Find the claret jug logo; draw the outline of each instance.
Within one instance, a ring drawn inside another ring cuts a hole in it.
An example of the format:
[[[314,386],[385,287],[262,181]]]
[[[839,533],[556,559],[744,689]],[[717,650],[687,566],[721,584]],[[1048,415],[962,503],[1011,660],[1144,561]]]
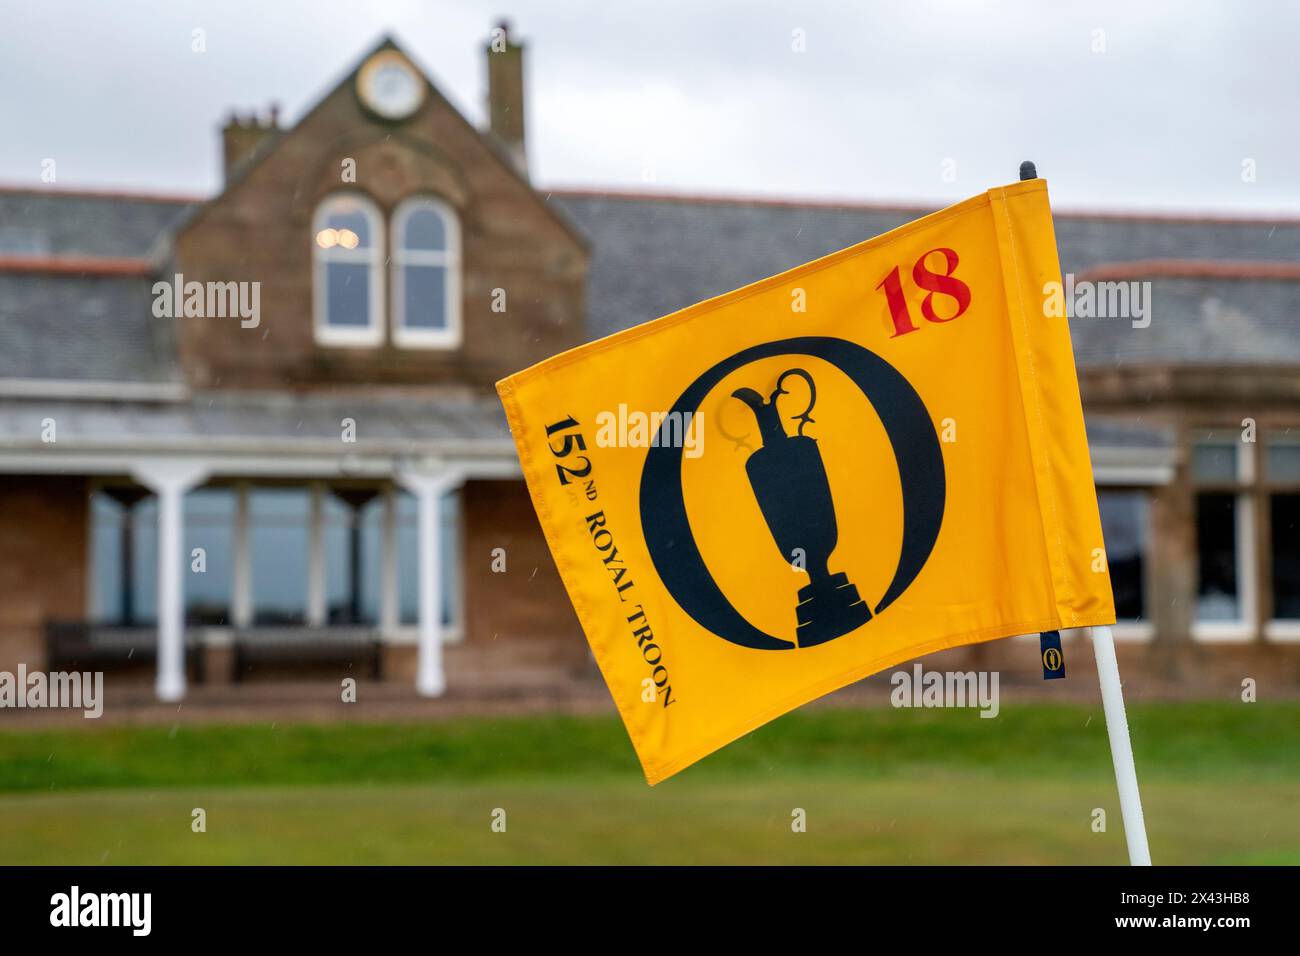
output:
[[[663,442],[649,450],[641,476],[640,507],[645,538],[657,572],[677,603],[703,628],[735,645],[762,650],[784,650],[817,646],[858,630],[887,609],[917,577],[934,547],[943,520],[946,486],[941,446],[930,415],[916,390],[894,367],[874,353],[845,339],[803,336],[762,344],[740,351],[703,372],[680,396],[671,412],[690,416],[708,401],[721,418],[728,402],[750,417],[758,432],[733,433],[720,427],[740,461],[710,474],[710,481],[735,480],[725,499],[749,495],[765,528],[766,541],[798,575],[750,577],[724,589],[701,553],[683,484],[682,449]],[[861,461],[862,450],[873,446],[868,431],[882,429],[888,451],[870,458],[866,467],[896,476],[902,528],[894,541],[878,529],[890,522],[841,521],[844,503],[880,484],[878,475],[842,475],[835,481],[826,459]],[[768,593],[788,588],[794,641],[752,623],[726,594],[752,589]],[[836,566],[842,544],[854,551],[891,549],[892,575],[869,581]],[[863,406],[822,409],[818,385],[836,376],[844,378],[875,413]],[[771,360],[785,366],[775,373],[775,386],[765,393],[759,389],[771,381]],[[748,540],[734,543],[744,563]],[[724,379],[735,386],[718,390]]]
[[[742,387],[730,393],[753,410],[763,446],[748,457],[745,466],[755,497],[780,552],[802,560],[811,583],[799,591],[797,613],[799,646],[824,643],[857,628],[872,618],[870,610],[844,572],[831,574],[827,565],[837,543],[838,529],[828,478],[816,439],[802,433],[813,420],[811,414],[816,402],[816,384],[810,373],[800,367],[782,371],[768,400],[752,388]],[[782,385],[792,376],[805,380],[810,394],[806,409],[791,418],[800,422],[796,434],[787,436],[778,412],[777,398],[788,393]]]

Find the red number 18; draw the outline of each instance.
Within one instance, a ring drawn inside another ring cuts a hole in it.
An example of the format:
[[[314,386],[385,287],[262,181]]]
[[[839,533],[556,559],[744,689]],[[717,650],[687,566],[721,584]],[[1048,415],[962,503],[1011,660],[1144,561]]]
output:
[[[969,286],[953,276],[959,260],[955,250],[940,247],[923,254],[914,264],[912,275],[915,285],[927,293],[920,306],[925,320],[938,323],[951,321],[962,315],[970,306],[971,294]],[[875,288],[885,293],[895,330],[893,338],[917,330],[909,311],[902,287],[899,268],[895,267]],[[935,294],[947,295],[956,301],[956,312],[947,318],[941,318],[935,310],[933,301]],[[935,253],[943,254],[946,271],[942,273],[933,272],[926,264],[927,257]]]

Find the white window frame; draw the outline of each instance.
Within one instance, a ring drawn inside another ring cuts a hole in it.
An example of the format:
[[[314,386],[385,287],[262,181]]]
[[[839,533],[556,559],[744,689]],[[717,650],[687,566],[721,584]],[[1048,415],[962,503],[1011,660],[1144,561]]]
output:
[[[461,263],[461,242],[459,219],[454,208],[443,200],[431,195],[418,195],[402,201],[393,214],[391,226],[391,250],[390,271],[393,293],[392,324],[392,340],[397,346],[405,348],[457,349],[462,343]],[[440,329],[408,328],[405,321],[404,266],[441,266],[445,269],[446,324]],[[408,220],[413,212],[431,209],[441,217],[447,242],[445,250],[410,250],[405,248],[402,238]]]
[[[1237,447],[1237,485],[1242,489],[1235,494],[1234,503],[1239,616],[1232,620],[1202,620],[1195,618],[1196,609],[1194,604],[1191,637],[1198,642],[1219,643],[1249,643],[1255,638],[1258,609],[1259,579],[1256,556],[1256,533],[1253,501],[1258,489],[1255,484],[1254,444],[1244,442],[1237,438],[1232,443]],[[1213,435],[1200,440],[1212,443],[1230,444],[1230,440]],[[1199,494],[1200,490],[1193,475],[1193,496]]]
[[[321,201],[313,217],[310,239],[313,257],[313,319],[315,338],[318,344],[329,346],[375,346],[382,343],[384,336],[384,292],[385,232],[382,214],[376,204],[366,196],[355,192],[333,193]],[[328,293],[327,268],[330,263],[364,264],[369,266],[370,299],[368,321],[365,326],[346,327],[332,326],[328,323]],[[370,227],[372,242],[370,249],[347,250],[339,248],[323,249],[316,244],[316,236],[326,225],[326,221],[334,206],[342,201],[358,204]]]
[[[1195,640],[1208,642],[1249,642],[1254,638],[1258,581],[1255,553],[1256,543],[1254,513],[1251,493],[1238,493],[1234,501],[1236,533],[1238,596],[1239,616],[1232,620],[1193,620],[1192,635]]]
[[[98,613],[99,579],[101,571],[96,560],[95,543],[96,526],[93,499],[96,495],[107,494],[107,489],[123,483],[103,478],[92,478],[88,483],[86,518],[86,544],[84,556],[85,576],[86,585],[83,597],[84,619],[94,624],[109,623]],[[148,629],[153,625],[130,625]],[[141,501],[153,496],[153,492],[149,492]]]
[[[311,481],[282,483],[274,480],[252,481],[244,482],[236,518],[244,526],[238,530],[242,538],[238,546],[241,552],[235,559],[245,565],[247,591],[238,597],[245,605],[249,629],[304,629],[318,626],[312,620],[314,578],[317,562],[321,560],[319,541],[319,513],[316,483]],[[259,491],[273,491],[278,490],[301,491],[306,493],[308,499],[306,564],[304,570],[306,582],[302,624],[276,624],[258,623],[258,595],[253,572],[254,549],[251,534],[258,524],[252,511],[253,496]],[[234,616],[234,595],[232,595],[232,619]]]
[[[1273,619],[1265,623],[1265,635],[1268,640],[1280,643],[1300,643],[1300,620],[1290,619]]]
[[[1276,607],[1272,607],[1273,617],[1264,623],[1264,635],[1267,640],[1282,643],[1293,643],[1300,642],[1300,619],[1292,618],[1276,618]],[[1295,493],[1287,488],[1279,488],[1272,483],[1277,479],[1267,469],[1268,451],[1276,445],[1294,447],[1300,444],[1300,440],[1293,437],[1280,437],[1266,433],[1263,454],[1266,476],[1266,482],[1260,491],[1271,515],[1272,495],[1277,492]],[[1270,569],[1270,584],[1272,581],[1272,569]]]

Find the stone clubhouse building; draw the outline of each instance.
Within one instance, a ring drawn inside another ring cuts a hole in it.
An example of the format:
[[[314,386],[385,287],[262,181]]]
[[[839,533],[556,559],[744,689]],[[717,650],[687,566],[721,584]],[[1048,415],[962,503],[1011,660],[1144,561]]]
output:
[[[160,699],[181,700],[189,685],[346,674],[412,683],[426,696],[483,679],[501,667],[528,669],[541,682],[591,670],[585,644],[535,519],[492,383],[545,357],[878,234],[932,210],[898,206],[543,189],[530,182],[526,160],[523,49],[500,28],[486,46],[489,129],[474,128],[394,42],[385,40],[291,127],[276,116],[233,116],[220,133],[226,179],[218,195],[201,199],[69,190],[36,184],[0,187],[0,668],[107,670],[111,680],[152,680]],[[1251,676],[1294,687],[1300,678],[1300,219],[1065,213],[1055,219],[1115,596],[1125,675],[1193,684]],[[946,654],[1034,673],[1036,653],[1011,640]]]

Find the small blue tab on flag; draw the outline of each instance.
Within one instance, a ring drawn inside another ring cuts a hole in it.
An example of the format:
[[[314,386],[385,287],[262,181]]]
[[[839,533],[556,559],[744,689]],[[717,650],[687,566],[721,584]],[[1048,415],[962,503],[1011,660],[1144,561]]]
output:
[[[1043,680],[1064,679],[1066,675],[1060,635],[1059,631],[1040,632],[1040,655],[1043,668]]]

